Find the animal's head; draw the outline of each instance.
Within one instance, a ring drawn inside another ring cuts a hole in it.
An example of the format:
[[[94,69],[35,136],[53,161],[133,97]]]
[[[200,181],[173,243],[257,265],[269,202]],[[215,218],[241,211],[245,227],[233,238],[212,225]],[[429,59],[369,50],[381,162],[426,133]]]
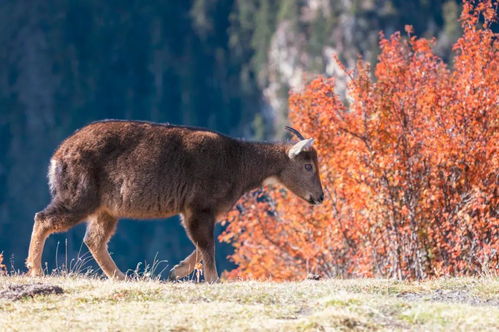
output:
[[[288,148],[287,153],[289,160],[279,177],[279,181],[290,190],[298,196],[312,204],[318,204],[322,203],[324,199],[324,195],[320,179],[317,153],[313,146],[314,138],[305,139],[297,130],[287,126],[286,129],[297,136],[301,140]]]

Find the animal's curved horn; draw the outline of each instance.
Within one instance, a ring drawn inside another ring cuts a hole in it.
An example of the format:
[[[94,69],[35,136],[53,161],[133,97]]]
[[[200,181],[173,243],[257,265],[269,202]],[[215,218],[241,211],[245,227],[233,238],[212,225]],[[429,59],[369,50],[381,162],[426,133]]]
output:
[[[314,141],[313,137],[308,139],[302,140],[297,143],[288,151],[288,155],[290,159],[294,158],[303,151],[306,151],[310,149]]]
[[[287,130],[298,137],[301,140],[305,140],[305,137],[297,130],[291,127],[287,126],[285,126],[286,131]]]

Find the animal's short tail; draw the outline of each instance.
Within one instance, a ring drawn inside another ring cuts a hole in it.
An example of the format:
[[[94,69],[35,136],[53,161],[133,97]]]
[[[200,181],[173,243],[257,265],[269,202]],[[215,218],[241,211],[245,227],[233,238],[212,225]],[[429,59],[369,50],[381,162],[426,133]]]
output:
[[[50,162],[48,173],[48,178],[49,186],[52,197],[55,197],[57,192],[57,188],[59,184],[57,182],[58,177],[60,177],[61,168],[60,167],[60,163],[59,161],[55,159],[51,159]]]

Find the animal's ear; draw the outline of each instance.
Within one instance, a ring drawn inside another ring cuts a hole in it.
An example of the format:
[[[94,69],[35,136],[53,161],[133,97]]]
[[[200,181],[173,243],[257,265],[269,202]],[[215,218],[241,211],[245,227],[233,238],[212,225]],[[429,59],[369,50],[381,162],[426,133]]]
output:
[[[314,141],[313,137],[308,139],[305,139],[300,141],[291,147],[289,151],[288,150],[288,155],[290,159],[293,159],[299,154],[303,151],[306,151],[310,149]]]

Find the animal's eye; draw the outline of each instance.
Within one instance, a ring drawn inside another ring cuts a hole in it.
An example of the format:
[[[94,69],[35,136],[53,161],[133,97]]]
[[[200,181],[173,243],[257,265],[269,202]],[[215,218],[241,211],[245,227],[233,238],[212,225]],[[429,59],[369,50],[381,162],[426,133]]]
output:
[[[312,165],[310,164],[305,164],[304,166],[307,171],[312,171]]]

